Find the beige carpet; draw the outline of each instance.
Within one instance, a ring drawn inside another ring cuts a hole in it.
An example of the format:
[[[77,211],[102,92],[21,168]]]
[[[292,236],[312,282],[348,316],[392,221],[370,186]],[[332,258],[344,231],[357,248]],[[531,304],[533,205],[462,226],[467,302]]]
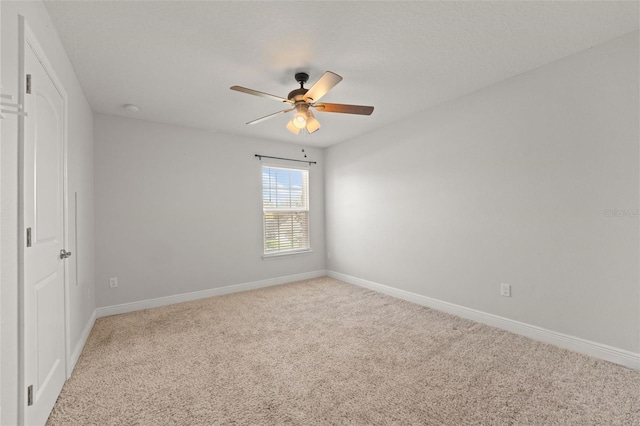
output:
[[[86,346],[49,419],[48,425],[261,425],[265,424],[332,425],[640,425],[640,372],[575,353],[330,279],[322,278],[99,319],[95,325]]]

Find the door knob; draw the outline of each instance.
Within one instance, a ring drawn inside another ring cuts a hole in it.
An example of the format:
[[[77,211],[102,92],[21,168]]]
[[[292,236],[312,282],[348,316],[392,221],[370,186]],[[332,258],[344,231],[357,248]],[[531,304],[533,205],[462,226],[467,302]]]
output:
[[[65,259],[71,256],[72,253],[70,252],[65,251],[65,249],[61,249],[60,252],[60,259]]]

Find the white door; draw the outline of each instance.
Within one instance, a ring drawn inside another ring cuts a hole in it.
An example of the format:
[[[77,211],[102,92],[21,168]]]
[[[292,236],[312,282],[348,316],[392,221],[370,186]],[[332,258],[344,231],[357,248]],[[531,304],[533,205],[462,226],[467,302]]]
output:
[[[60,249],[65,249],[64,174],[65,147],[64,138],[64,99],[27,39],[24,51],[24,65],[25,85],[24,105],[28,116],[24,118],[23,185],[23,207],[25,234],[23,286],[23,374],[25,389],[23,411],[25,425],[44,425],[66,379],[65,337],[65,268]]]

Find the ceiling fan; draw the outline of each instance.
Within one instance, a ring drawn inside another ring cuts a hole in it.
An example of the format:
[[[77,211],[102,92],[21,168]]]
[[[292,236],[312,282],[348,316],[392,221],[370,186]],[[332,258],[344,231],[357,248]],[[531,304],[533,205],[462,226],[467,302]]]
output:
[[[271,99],[290,104],[290,108],[268,115],[246,123],[253,125],[281,114],[296,111],[294,117],[288,123],[286,128],[293,133],[297,134],[304,129],[310,134],[316,132],[321,126],[312,113],[311,107],[321,112],[327,112],[369,115],[373,112],[374,107],[370,106],[353,105],[318,102],[325,94],[342,80],[342,77],[330,71],[326,71],[309,89],[304,88],[304,84],[308,81],[309,75],[304,72],[295,73],[295,80],[300,84],[300,88],[292,91],[284,98],[239,86],[231,86],[231,90]]]

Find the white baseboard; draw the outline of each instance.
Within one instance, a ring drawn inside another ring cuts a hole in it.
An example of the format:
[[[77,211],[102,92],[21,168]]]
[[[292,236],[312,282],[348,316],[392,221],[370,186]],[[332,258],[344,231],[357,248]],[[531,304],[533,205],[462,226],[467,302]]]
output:
[[[70,367],[67,376],[67,380],[71,375],[79,358],[84,347],[88,339],[90,333],[94,325],[96,318],[96,311],[95,309],[86,325],[80,338],[76,345],[72,354],[71,353]]]
[[[410,292],[329,270],[326,275],[336,279],[394,297],[488,325],[580,353],[622,365],[640,371],[640,354],[583,339],[491,314]]]
[[[233,293],[282,284],[303,280],[321,277],[326,275],[326,270],[319,270],[310,272],[245,283],[214,288],[201,291],[186,293],[164,297],[133,302],[110,306],[97,308],[96,311],[97,318],[163,306]]]

